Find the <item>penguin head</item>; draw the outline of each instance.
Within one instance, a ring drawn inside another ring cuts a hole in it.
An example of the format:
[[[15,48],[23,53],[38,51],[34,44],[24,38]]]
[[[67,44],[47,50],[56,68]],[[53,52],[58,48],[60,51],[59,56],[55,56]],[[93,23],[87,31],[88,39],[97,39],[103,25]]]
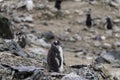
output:
[[[91,14],[89,13],[85,16],[87,16],[87,18],[91,18]]]
[[[16,33],[17,37],[19,35],[23,35],[24,34],[23,31],[17,31]]]
[[[52,49],[54,46],[54,49],[59,49],[57,48],[61,47],[61,44],[59,40],[57,40],[53,42],[51,46],[52,46]]]
[[[106,20],[107,22],[111,22],[111,18],[109,17],[107,17]]]
[[[53,45],[58,46],[62,45],[61,44],[60,41],[57,40],[53,42]]]

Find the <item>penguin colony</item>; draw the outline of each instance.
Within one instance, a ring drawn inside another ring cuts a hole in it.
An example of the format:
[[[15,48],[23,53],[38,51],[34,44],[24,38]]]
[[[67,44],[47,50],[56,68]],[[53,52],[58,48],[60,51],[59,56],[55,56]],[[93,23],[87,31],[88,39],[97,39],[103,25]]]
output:
[[[63,72],[64,70],[63,65],[64,63],[63,52],[60,41],[57,40],[55,41],[51,44],[51,48],[49,49],[47,57],[47,61],[48,67],[50,72]],[[15,34],[18,36],[18,44],[23,48],[25,48],[26,44],[26,37],[22,32],[19,32]],[[92,26],[92,20],[91,15],[89,12],[86,16],[86,26],[89,28],[93,27]],[[34,5],[32,0],[26,0],[26,7],[28,11],[33,9]],[[112,21],[110,17],[107,17],[106,20],[106,25],[107,29],[112,29],[113,27]],[[55,2],[55,6],[54,6],[57,10],[61,10],[61,6],[62,0],[56,0]],[[0,24],[2,24],[1,22]]]

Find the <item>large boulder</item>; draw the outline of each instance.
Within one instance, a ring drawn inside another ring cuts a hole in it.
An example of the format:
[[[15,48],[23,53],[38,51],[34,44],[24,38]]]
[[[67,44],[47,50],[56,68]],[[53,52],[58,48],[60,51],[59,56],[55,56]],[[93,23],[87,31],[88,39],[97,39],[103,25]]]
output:
[[[11,23],[9,19],[1,15],[0,16],[0,27],[1,25],[0,30],[0,37],[6,39],[13,39],[14,37],[13,32],[11,27]]]

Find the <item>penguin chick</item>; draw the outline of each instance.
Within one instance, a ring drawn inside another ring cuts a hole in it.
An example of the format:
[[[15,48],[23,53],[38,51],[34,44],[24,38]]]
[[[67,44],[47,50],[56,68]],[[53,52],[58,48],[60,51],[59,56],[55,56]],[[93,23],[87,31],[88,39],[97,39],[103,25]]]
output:
[[[25,48],[26,44],[26,37],[23,32],[17,32],[16,35],[18,39],[17,43],[23,48]]]
[[[63,61],[63,51],[61,45],[62,44],[58,41],[54,41],[51,45],[51,47],[48,52],[47,60],[48,66],[50,72],[63,72],[64,71],[63,66],[64,62]]]
[[[91,15],[89,12],[86,16],[86,26],[89,28],[91,28],[92,24],[92,20]]]

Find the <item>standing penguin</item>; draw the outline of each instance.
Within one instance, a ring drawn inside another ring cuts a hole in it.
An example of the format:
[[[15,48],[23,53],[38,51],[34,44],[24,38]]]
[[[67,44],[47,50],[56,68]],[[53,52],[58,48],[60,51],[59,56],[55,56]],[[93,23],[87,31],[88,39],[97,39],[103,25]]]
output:
[[[18,40],[17,43],[23,48],[25,48],[26,44],[26,37],[24,33],[20,31],[21,32],[17,32],[16,35]]]
[[[48,53],[47,59],[48,67],[50,72],[63,72],[64,71],[63,64],[63,51],[61,45],[62,44],[58,41],[54,41],[51,45],[51,47]]]
[[[54,7],[58,10],[62,9],[61,8],[61,6],[62,0],[56,0],[55,2],[55,6]]]
[[[91,15],[89,12],[86,16],[86,26],[89,28],[91,28],[92,24],[92,20]]]
[[[110,17],[107,17],[106,20],[106,28],[109,30],[113,28],[113,26],[112,21]]]

